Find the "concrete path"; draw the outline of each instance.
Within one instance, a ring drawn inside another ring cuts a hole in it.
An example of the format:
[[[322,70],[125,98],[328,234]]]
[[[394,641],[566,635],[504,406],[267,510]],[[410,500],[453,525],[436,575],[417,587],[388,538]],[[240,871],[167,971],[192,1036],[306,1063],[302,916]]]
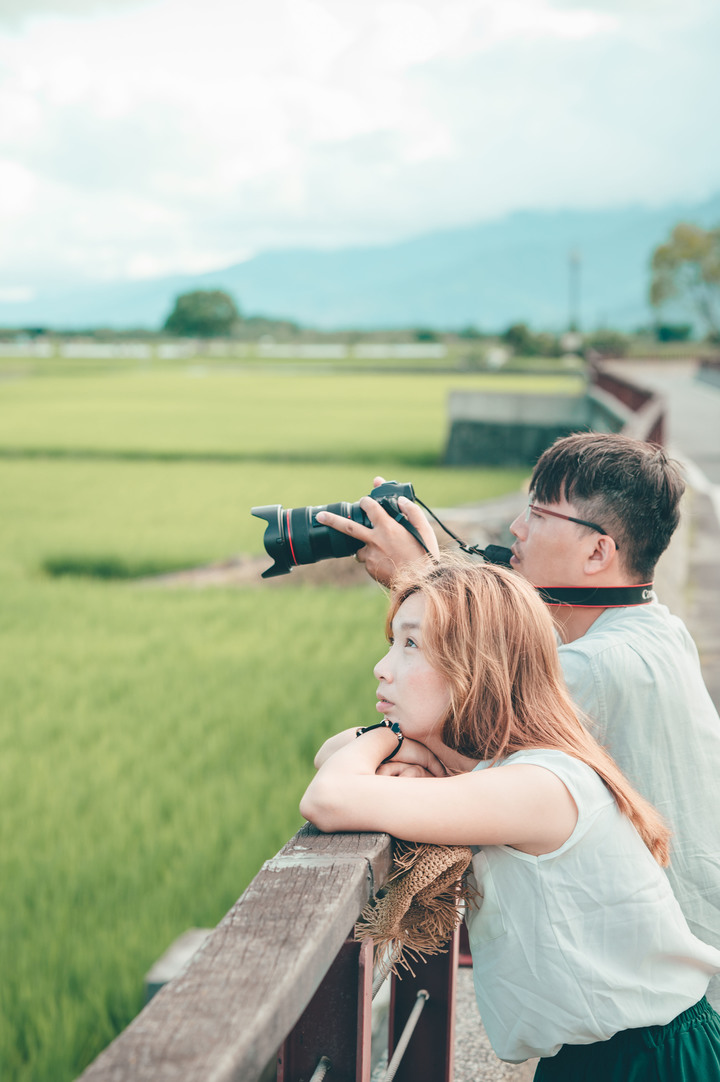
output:
[[[666,440],[667,446],[683,458],[696,464],[712,485],[720,485],[720,387],[697,379],[697,362],[689,360],[668,362],[615,362],[609,367],[642,386],[648,387],[664,395],[667,402],[669,418]]]
[[[479,1014],[474,993],[472,968],[459,968],[457,984],[455,1050],[455,1070],[453,1082],[531,1082],[538,1061],[534,1060],[519,1064],[513,1064],[502,1061],[493,1052]]]

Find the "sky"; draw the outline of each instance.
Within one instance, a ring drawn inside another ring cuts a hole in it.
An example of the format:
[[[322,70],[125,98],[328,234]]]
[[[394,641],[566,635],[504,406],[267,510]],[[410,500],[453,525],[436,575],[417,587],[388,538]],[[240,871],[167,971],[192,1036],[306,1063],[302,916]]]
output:
[[[221,268],[271,248],[348,246],[386,243],[438,229],[490,220],[518,209],[613,206],[702,200],[720,191],[717,104],[720,100],[720,4],[711,0],[262,0],[0,0],[0,300],[25,300],[54,283],[146,278]]]

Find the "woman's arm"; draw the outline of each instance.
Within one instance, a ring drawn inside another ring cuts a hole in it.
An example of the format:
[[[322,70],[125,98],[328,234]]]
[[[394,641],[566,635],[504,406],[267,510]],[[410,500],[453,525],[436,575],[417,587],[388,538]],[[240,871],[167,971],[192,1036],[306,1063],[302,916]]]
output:
[[[317,770],[337,751],[356,738],[356,728],[349,728],[338,733],[332,736],[325,741],[316,754],[314,761],[314,765]]]
[[[569,838],[577,820],[577,808],[568,790],[556,775],[545,768],[528,764],[503,766],[442,778],[385,777],[376,773],[379,764],[397,745],[395,734],[381,727],[351,741],[326,760],[310,784],[300,804],[300,812],[323,831],[381,831],[414,841],[441,844],[507,844],[536,855],[556,850]]]

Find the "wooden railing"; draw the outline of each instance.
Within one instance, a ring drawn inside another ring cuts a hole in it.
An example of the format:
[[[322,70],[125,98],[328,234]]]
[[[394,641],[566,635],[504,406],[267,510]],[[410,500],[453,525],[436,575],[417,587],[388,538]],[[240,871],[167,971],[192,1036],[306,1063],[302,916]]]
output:
[[[164,986],[137,1017],[81,1075],[83,1082],[262,1082],[308,1082],[321,1077],[330,1063],[332,1082],[370,1082],[373,969],[371,945],[353,942],[352,929],[365,903],[385,882],[391,865],[391,840],[384,834],[322,834],[308,824],[268,861],[182,973]],[[408,1019],[422,1013],[394,1077],[397,1082],[451,1082],[453,1065],[454,993],[459,940],[457,934],[449,952],[416,967],[416,975],[392,981],[388,1029],[389,1055],[401,1044]]]

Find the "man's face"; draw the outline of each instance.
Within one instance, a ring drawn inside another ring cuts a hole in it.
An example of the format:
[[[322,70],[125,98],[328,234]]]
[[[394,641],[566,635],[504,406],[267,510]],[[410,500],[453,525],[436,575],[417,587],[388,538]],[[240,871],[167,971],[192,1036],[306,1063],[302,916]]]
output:
[[[512,547],[511,566],[522,574],[534,585],[540,587],[580,587],[586,585],[584,569],[586,562],[594,548],[599,534],[572,521],[549,514],[543,514],[542,509],[574,518],[584,518],[580,511],[564,499],[552,504],[541,503],[530,498],[537,510],[523,511],[509,527],[516,540]]]

